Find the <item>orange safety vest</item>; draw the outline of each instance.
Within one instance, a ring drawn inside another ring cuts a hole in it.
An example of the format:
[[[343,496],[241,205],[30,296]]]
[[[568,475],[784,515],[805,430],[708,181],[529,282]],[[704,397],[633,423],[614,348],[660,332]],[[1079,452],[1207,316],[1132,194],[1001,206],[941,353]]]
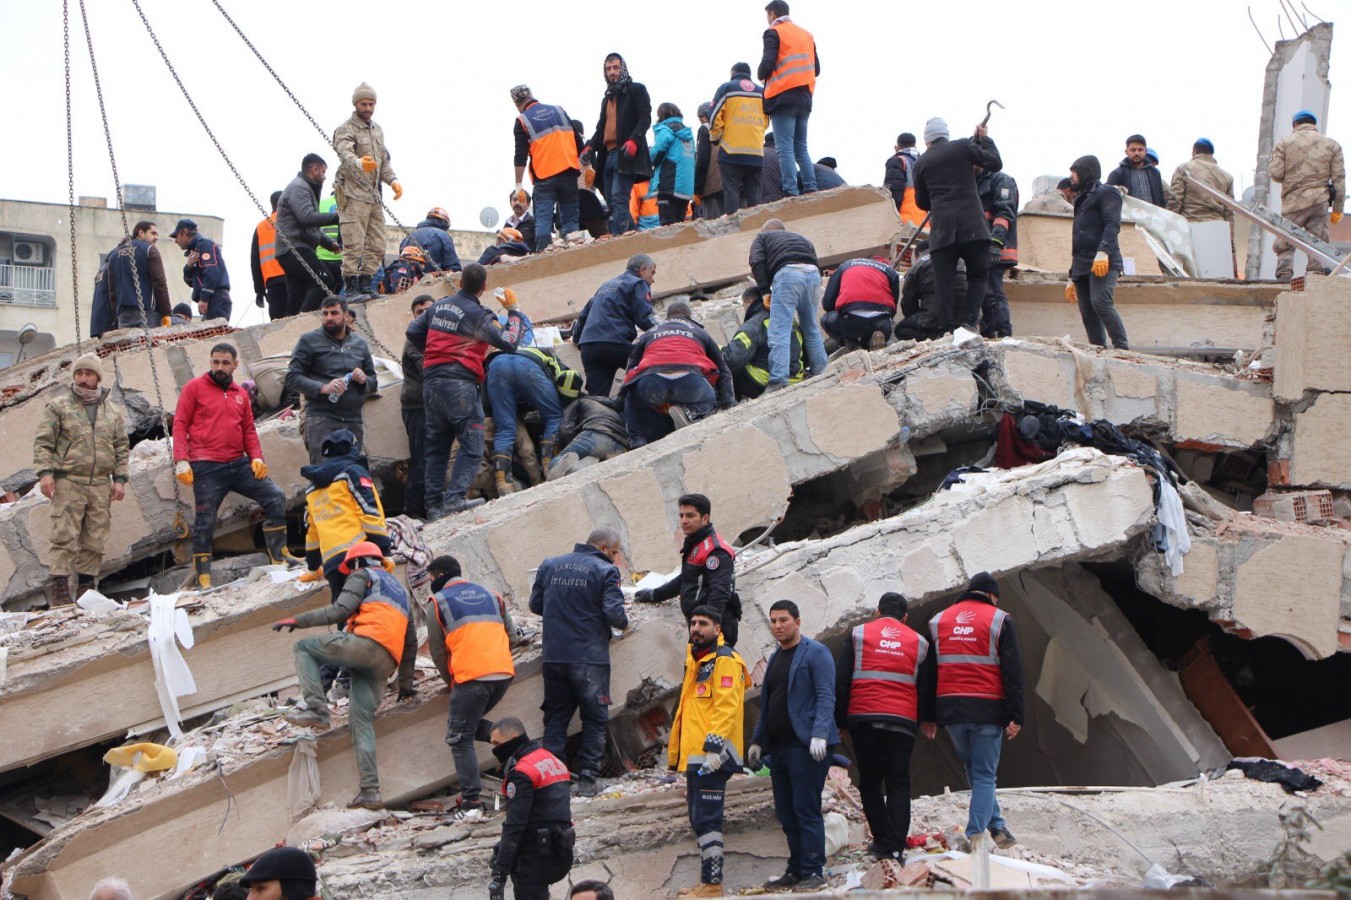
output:
[[[576,136],[567,112],[560,106],[553,106],[535,102],[526,108],[518,117],[530,142],[530,150],[532,178],[536,181],[549,178],[569,170],[580,170],[581,166],[576,144]]]
[[[273,278],[284,276],[284,271],[276,256],[276,222],[277,212],[273,211],[269,216],[260,222],[256,228],[256,234],[258,241],[258,255],[261,273],[265,282]]]
[[[514,666],[499,599],[484,587],[464,580],[451,581],[434,595],[434,608],[445,637],[445,646],[450,655],[450,666],[455,683],[460,684],[491,675],[514,675]]]
[[[849,717],[866,717],[871,721],[918,722],[917,673],[929,649],[929,641],[896,619],[886,617],[856,627],[853,631],[854,663],[847,713]]]
[[[366,569],[373,577],[360,607],[347,623],[347,631],[376,641],[390,653],[396,664],[401,662],[407,628],[409,623],[409,602],[407,593],[392,574],[379,569]]]
[[[937,697],[956,696],[983,699],[1006,699],[998,649],[998,639],[1008,615],[991,604],[975,600],[963,600],[942,611],[930,621],[931,638],[937,654]]]
[[[815,66],[816,62],[814,38],[808,31],[790,22],[779,22],[771,27],[779,34],[779,50],[774,69],[764,87],[764,97],[768,99],[793,88],[805,86],[813,93],[816,79]]]

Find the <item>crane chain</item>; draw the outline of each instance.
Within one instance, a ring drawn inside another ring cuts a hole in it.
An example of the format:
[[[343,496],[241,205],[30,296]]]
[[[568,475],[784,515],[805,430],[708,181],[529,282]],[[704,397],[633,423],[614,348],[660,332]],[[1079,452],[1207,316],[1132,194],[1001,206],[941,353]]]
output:
[[[75,317],[76,350],[77,354],[82,341],[78,263],[77,238],[75,215],[75,199],[73,145],[73,129],[69,23],[69,0],[63,0],[63,46],[65,81],[65,104],[68,168],[68,214],[70,233],[73,300]]]

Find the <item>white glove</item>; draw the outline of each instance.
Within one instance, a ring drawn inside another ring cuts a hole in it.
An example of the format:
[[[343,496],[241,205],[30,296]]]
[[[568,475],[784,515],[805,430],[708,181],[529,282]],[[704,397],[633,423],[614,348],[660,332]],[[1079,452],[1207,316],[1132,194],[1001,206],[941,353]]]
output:
[[[815,737],[811,739],[810,748],[810,754],[812,759],[819,762],[825,759],[827,750],[826,740],[823,738]]]
[[[723,757],[721,753],[706,753],[700,770],[700,774],[708,774],[716,772],[720,769],[723,761]]]
[[[748,749],[746,759],[747,767],[752,770],[758,770],[761,765],[762,748],[757,744],[752,744]]]

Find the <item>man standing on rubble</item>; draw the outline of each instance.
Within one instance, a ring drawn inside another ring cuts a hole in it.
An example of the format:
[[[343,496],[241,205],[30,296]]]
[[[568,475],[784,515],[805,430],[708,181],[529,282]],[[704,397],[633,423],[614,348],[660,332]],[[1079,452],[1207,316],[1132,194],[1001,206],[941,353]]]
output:
[[[1106,185],[1125,189],[1128,195],[1160,207],[1166,207],[1169,199],[1163,185],[1161,175],[1156,165],[1152,165],[1147,155],[1147,141],[1141,134],[1133,134],[1126,139],[1126,156],[1118,167],[1111,172],[1105,181]]]
[[[124,412],[110,400],[110,390],[99,386],[104,372],[98,355],[88,352],[75,360],[70,390],[59,389],[46,404],[34,438],[33,461],[41,493],[51,501],[50,568],[52,579],[52,607],[71,604],[70,575],[77,573],[77,596],[96,587],[103,552],[111,527],[111,502],[123,500],[129,476],[129,441]]]
[[[303,433],[311,464],[318,464],[322,459],[321,449],[328,435],[340,430],[351,431],[359,448],[364,445],[363,408],[367,393],[374,393],[378,387],[372,354],[366,341],[348,325],[348,305],[344,298],[330,296],[323,301],[320,310],[321,327],[302,335],[294,346],[286,377],[286,390],[305,395]]]
[[[571,118],[562,106],[541,104],[527,85],[521,84],[512,88],[510,94],[518,112],[513,128],[515,147],[515,191],[523,190],[523,179],[528,165],[533,185],[536,216],[536,240],[531,249],[541,252],[550,246],[556,210],[561,224],[560,233],[565,237],[579,229],[578,195],[578,177],[581,173],[580,154],[583,148],[582,137],[572,126]]]
[[[988,281],[980,317],[980,333],[989,340],[1013,336],[1009,307],[1003,284],[1006,272],[1017,265],[1017,222],[1019,195],[1016,181],[1004,171],[991,171],[982,169],[977,178],[977,187],[991,234]]]
[[[1233,222],[1234,212],[1195,186],[1188,177],[1193,178],[1229,197],[1233,197],[1233,177],[1218,166],[1214,156],[1215,150],[1213,143],[1208,138],[1200,137],[1193,144],[1191,159],[1175,168],[1171,181],[1171,193],[1168,203],[1168,209],[1183,216],[1190,222],[1221,221]]]
[[[172,307],[162,257],[157,246],[159,236],[156,224],[150,221],[140,221],[134,227],[130,241],[124,239],[110,256],[106,277],[109,293],[110,304],[116,312],[116,328],[146,327],[169,326]]]
[[[996,797],[996,776],[1002,741],[1015,739],[1021,729],[1024,716],[1024,680],[1018,640],[1011,616],[997,608],[999,593],[997,581],[987,571],[976,574],[958,601],[929,620],[932,652],[924,658],[926,698],[921,701],[928,720],[921,725],[925,738],[934,739],[938,724],[945,727],[964,766],[972,789],[965,835],[968,840],[987,832],[999,848],[1012,847],[1016,841],[1007,828]]]
[[[772,0],[765,8],[769,28],[763,33],[763,51],[757,74],[763,84],[764,112],[770,119],[778,148],[779,171],[783,192],[787,196],[798,196],[800,178],[802,194],[817,191],[815,167],[809,153],[807,133],[816,80],[821,68],[813,36],[792,21],[789,15],[789,4],[783,0]]]
[[[646,134],[652,123],[651,99],[645,85],[632,80],[624,59],[619,53],[611,53],[604,60],[603,73],[607,85],[595,133],[587,143],[581,162],[586,163],[595,157],[595,167],[602,177],[603,192],[610,212],[610,233],[617,236],[633,230],[635,225],[629,210],[630,198],[635,182],[652,176],[652,166]]]
[[[910,764],[918,722],[932,720],[931,710],[920,708],[920,700],[928,701],[928,685],[920,681],[927,670],[921,667],[929,652],[929,641],[905,624],[909,604],[903,595],[888,591],[879,600],[876,619],[852,629],[836,654],[836,722],[852,739],[860,776],[859,788],[865,815],[874,840],[868,849],[879,859],[891,859],[902,864],[910,822]]]
[[[709,139],[717,148],[717,158],[710,163],[718,168],[722,186],[722,211],[726,214],[757,205],[761,196],[761,182],[764,159],[764,138],[767,122],[764,111],[764,90],[752,80],[750,65],[739,61],[732,66],[729,81],[719,86],[715,92],[710,120]]]
[[[769,607],[770,630],[778,645],[769,661],[762,688],[761,710],[747,755],[748,768],[758,769],[764,754],[770,769],[776,816],[785,834],[790,852],[786,873],[764,885],[768,889],[818,890],[824,886],[825,835],[821,796],[830,765],[829,748],[840,741],[834,718],[835,694],[835,665],[827,647],[801,634],[800,612],[795,602],[781,598]]]
[[[219,318],[229,320],[232,309],[229,278],[218,244],[205,236],[198,233],[198,225],[191,219],[180,219],[170,236],[184,252],[187,259],[183,272],[184,282],[192,287],[192,301],[197,304],[199,314],[205,319]]]
[[[616,561],[622,556],[622,542],[617,532],[605,526],[592,531],[585,544],[577,544],[571,553],[545,559],[537,570],[529,602],[529,611],[543,617],[542,655],[544,686],[544,745],[556,756],[563,756],[567,730],[574,712],[580,710],[583,736],[576,756],[579,795],[590,798],[598,793],[597,779],[605,746],[610,700],[610,669],[609,646],[612,630],[629,627]]]
[[[506,717],[493,724],[490,735],[494,755],[503,766],[502,794],[507,804],[500,842],[494,849],[491,861],[492,880],[489,886],[489,900],[504,900],[506,880],[511,879],[515,900],[549,900],[549,887],[567,877],[572,865],[575,841],[570,804],[569,771],[559,755],[529,737],[522,722],[515,717]]]
[[[381,184],[390,185],[396,201],[401,198],[403,190],[390,164],[390,154],[385,144],[382,128],[373,121],[377,92],[363,81],[352,94],[353,115],[334,130],[333,146],[339,157],[339,170],[333,182],[338,205],[343,260],[342,272],[345,296],[351,301],[366,300],[375,296],[373,277],[384,258],[386,239]]]
[[[277,208],[283,191],[275,191],[271,196],[271,213],[255,226],[250,251],[250,265],[255,295],[255,302],[258,307],[267,309],[269,321],[287,316],[286,275],[277,257]]]
[[[704,494],[683,494],[678,500],[679,528],[684,537],[681,570],[678,575],[655,589],[638,591],[633,598],[636,603],[658,603],[679,596],[682,616],[688,621],[696,607],[708,607],[717,612],[720,635],[729,647],[736,645],[742,609],[735,587],[735,549],[716,532],[711,522],[711,501]]]
[[[883,350],[890,336],[900,294],[900,276],[886,258],[853,258],[839,266],[828,281],[821,303],[824,312],[820,325],[847,349]]]
[[[765,394],[786,387],[790,374],[790,358],[794,320],[801,331],[808,375],[814,377],[824,373],[828,360],[818,320],[818,296],[821,278],[815,247],[805,236],[788,231],[780,219],[768,219],[750,245],[749,263],[754,281],[770,311],[769,332],[769,361],[770,375]]]
[[[301,169],[283,191],[277,207],[276,230],[281,245],[277,248],[277,260],[286,275],[287,316],[319,309],[322,301],[330,292],[330,286],[323,281],[327,271],[318,253],[321,249],[329,253],[340,252],[339,244],[325,229],[331,230],[338,222],[338,213],[333,209],[325,209],[320,198],[327,171],[327,163],[319,154],[309,153],[303,157]]]
[[[322,681],[321,666],[340,666],[352,673],[348,719],[360,780],[360,792],[347,806],[371,809],[382,809],[376,754],[376,738],[373,720],[389,677],[398,669],[399,700],[413,696],[417,637],[407,593],[393,572],[394,564],[374,543],[360,541],[346,550],[339,572],[346,578],[342,591],[331,605],[274,623],[273,631],[346,624],[343,630],[296,641],[293,654],[306,708],[286,713],[287,721],[325,732],[330,726],[330,715]]]
[[[571,339],[579,348],[586,380],[586,393],[599,397],[609,397],[616,371],[627,365],[632,343],[639,329],[646,332],[657,324],[651,302],[651,287],[657,271],[655,260],[645,254],[636,254],[628,259],[624,273],[604,283],[583,308],[573,326]]]
[[[220,503],[230,491],[259,503],[264,512],[263,538],[271,564],[294,565],[301,561],[287,551],[286,496],[270,479],[255,426],[251,400],[247,392],[232,379],[238,364],[238,350],[230,343],[219,343],[211,348],[209,371],[187,383],[181,391],[175,410],[173,426],[173,450],[176,478],[194,491],[193,561],[197,586],[203,591],[211,587],[212,547]]]
[[[1067,301],[1077,302],[1089,341],[1096,346],[1105,347],[1109,336],[1115,350],[1128,349],[1128,338],[1124,324],[1114,305],[1114,287],[1124,267],[1118,240],[1121,224],[1122,197],[1117,190],[1099,183],[1100,165],[1097,158],[1091,155],[1078,158],[1071,166],[1071,181],[1075,189],[1071,271],[1065,294]]]
[[[409,445],[409,452],[404,501],[404,515],[422,520],[426,515],[426,467],[425,463],[426,415],[423,396],[424,352],[406,337],[401,356],[401,366],[404,378],[400,391],[401,413]],[[432,306],[434,299],[430,294],[421,294],[414,298],[411,304],[412,319],[416,319]]]
[[[1272,180],[1281,184],[1281,216],[1309,232],[1314,238],[1324,241],[1329,239],[1329,225],[1341,222],[1346,196],[1346,174],[1343,152],[1339,143],[1318,131],[1316,114],[1302,109],[1292,119],[1293,131],[1277,141],[1271,153],[1270,172]],[[1293,275],[1294,246],[1279,237],[1273,245],[1277,258],[1275,276],[1278,281],[1290,281]]]

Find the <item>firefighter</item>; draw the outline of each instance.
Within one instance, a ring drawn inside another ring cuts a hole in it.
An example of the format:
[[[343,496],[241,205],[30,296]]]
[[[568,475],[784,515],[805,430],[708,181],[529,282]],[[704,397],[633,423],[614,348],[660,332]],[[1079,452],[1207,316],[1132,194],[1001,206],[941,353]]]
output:
[[[409,244],[402,249],[398,260],[386,267],[382,267],[382,275],[378,280],[378,293],[384,295],[396,294],[409,289],[417,284],[422,278],[427,266],[427,256],[420,247],[414,244]]]
[[[300,474],[312,483],[306,490],[306,562],[310,570],[298,580],[312,582],[327,577],[333,599],[338,597],[346,581],[346,573],[341,571],[346,551],[359,542],[371,542],[384,553],[389,553],[391,548],[382,504],[371,475],[355,444],[355,436],[348,429],[340,429],[325,438],[321,451],[323,460],[320,464],[302,467]]]
[[[638,591],[634,597],[636,603],[658,603],[680,595],[682,616],[688,620],[696,607],[707,606],[719,613],[720,631],[728,646],[736,646],[742,605],[735,589],[735,549],[715,531],[711,521],[711,501],[703,494],[685,494],[678,499],[679,526],[684,538],[680,575],[655,589]]]
[[[531,740],[519,718],[509,717],[496,722],[490,734],[494,755],[503,765],[502,793],[507,803],[500,841],[494,850],[491,862],[492,881],[489,886],[489,900],[504,900],[505,881],[510,877],[516,900],[549,900],[549,886],[566,878],[572,866],[575,839],[570,808],[570,774],[565,764],[537,740]]]
[[[763,395],[770,378],[769,361],[769,312],[758,288],[753,285],[743,291],[742,299],[744,314],[743,323],[722,351],[724,358],[733,374],[733,384],[737,400],[751,399]],[[802,380],[802,332],[800,326],[794,323],[791,340],[789,384],[796,384]]]
[[[879,350],[884,348],[892,330],[892,323],[900,297],[900,276],[884,257],[851,259],[842,264],[830,277],[821,301],[824,312],[820,323],[823,330],[830,334],[847,349]]]

